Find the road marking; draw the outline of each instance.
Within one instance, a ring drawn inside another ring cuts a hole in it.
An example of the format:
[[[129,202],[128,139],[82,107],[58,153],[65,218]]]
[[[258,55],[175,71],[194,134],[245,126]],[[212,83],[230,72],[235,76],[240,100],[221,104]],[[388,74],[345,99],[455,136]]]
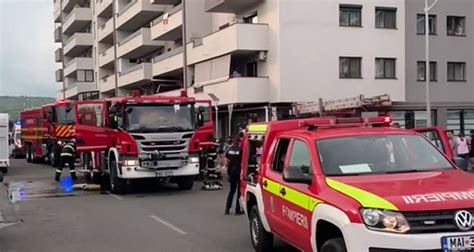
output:
[[[184,231],[175,226],[164,220],[156,216],[152,215],[148,216],[155,220],[166,226],[179,233],[182,235],[186,235],[187,233]]]
[[[113,194],[108,194],[113,197],[114,197],[114,198],[119,200],[123,200],[123,198],[117,195]]]

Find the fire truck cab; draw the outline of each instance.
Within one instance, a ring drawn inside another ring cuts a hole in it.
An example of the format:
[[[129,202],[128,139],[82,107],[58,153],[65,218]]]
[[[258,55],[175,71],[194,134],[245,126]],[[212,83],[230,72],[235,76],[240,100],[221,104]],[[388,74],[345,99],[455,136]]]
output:
[[[197,100],[186,96],[173,97],[155,96],[141,96],[137,95],[132,97],[122,97],[103,100],[79,102],[76,103],[77,116],[76,135],[77,149],[81,154],[86,174],[96,181],[103,173],[110,178],[110,186],[113,193],[124,194],[127,190],[129,180],[148,178],[154,178],[177,183],[180,189],[189,190],[193,187],[194,178],[199,172],[199,160],[200,142],[213,138],[212,122],[206,126],[203,111],[197,108]]]
[[[430,251],[434,250],[453,251],[466,250],[471,252],[474,248],[474,175],[463,171],[468,166],[463,160],[453,157],[445,131],[437,127],[413,130],[388,127],[390,117],[353,118],[318,117],[265,123],[251,124],[244,136],[241,181],[241,202],[249,219],[251,241],[256,251],[271,251],[274,235],[278,236],[290,244],[303,251]]]

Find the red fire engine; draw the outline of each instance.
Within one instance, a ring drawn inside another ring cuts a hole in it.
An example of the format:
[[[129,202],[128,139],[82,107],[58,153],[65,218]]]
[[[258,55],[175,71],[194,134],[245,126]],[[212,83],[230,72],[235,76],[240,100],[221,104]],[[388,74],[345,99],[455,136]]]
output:
[[[91,179],[96,181],[100,174],[108,175],[112,192],[122,194],[127,192],[127,180],[147,178],[156,178],[177,183],[180,189],[188,190],[192,188],[195,175],[199,174],[200,148],[213,139],[213,123],[209,112],[210,106],[210,101],[197,101],[193,98],[188,97],[184,94],[178,97],[150,96],[140,97],[137,93],[132,97],[122,97],[91,101],[83,101],[75,103],[77,118],[75,127],[77,148],[81,154],[84,171]],[[200,105],[204,104],[208,109],[204,111]]]

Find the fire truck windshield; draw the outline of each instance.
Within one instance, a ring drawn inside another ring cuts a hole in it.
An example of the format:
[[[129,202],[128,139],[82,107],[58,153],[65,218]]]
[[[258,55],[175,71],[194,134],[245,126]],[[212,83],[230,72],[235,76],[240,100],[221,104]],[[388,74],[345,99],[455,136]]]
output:
[[[194,131],[193,120],[193,108],[192,104],[142,104],[138,105],[130,105],[125,108],[125,130],[129,132],[140,133],[176,132],[190,131]]]
[[[70,124],[74,124],[75,122],[75,110],[73,106],[57,106],[55,109],[56,113],[56,117],[57,123],[61,125]]]
[[[327,176],[340,176],[369,174],[419,172],[446,169],[454,169],[450,162],[432,145],[423,137],[416,135],[397,135],[368,135],[344,137],[325,139],[317,141],[317,146],[322,169]]]

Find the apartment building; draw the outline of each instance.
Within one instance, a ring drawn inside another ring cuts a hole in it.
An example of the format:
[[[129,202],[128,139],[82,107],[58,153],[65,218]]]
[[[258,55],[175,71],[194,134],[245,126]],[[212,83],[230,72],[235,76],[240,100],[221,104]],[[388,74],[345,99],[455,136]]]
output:
[[[56,43],[60,44],[59,48],[55,51],[55,60],[62,65],[56,71],[56,81],[62,83],[61,91],[58,92],[57,97],[80,100],[98,97],[98,95],[94,72],[93,47],[92,10],[89,0],[54,0],[54,11],[55,31],[54,38]]]
[[[91,0],[92,16],[90,21],[93,39],[90,47],[97,93],[102,97],[128,95],[134,89],[139,89],[145,94],[177,95],[186,85],[189,95],[202,99],[214,99],[218,114],[220,134],[227,135],[245,127],[249,122],[281,119],[291,114],[290,103],[297,101],[344,98],[364,94],[368,96],[388,93],[395,102],[392,112],[398,122],[409,127],[426,125],[426,116],[423,111],[424,94],[421,62],[424,58],[424,43],[418,14],[423,12],[424,0],[187,0]],[[438,82],[433,83],[433,113],[436,123],[456,129],[470,129],[470,114],[473,109],[474,83],[468,78],[473,70],[473,26],[465,25],[464,35],[455,36],[458,24],[472,22],[474,10],[471,0],[440,0],[433,13],[437,12],[438,36],[433,36],[432,57],[437,63]],[[187,81],[183,80],[184,50],[187,54]],[[183,40],[183,13],[186,33]],[[460,123],[450,123],[455,116]],[[448,46],[457,52],[450,53]]]

